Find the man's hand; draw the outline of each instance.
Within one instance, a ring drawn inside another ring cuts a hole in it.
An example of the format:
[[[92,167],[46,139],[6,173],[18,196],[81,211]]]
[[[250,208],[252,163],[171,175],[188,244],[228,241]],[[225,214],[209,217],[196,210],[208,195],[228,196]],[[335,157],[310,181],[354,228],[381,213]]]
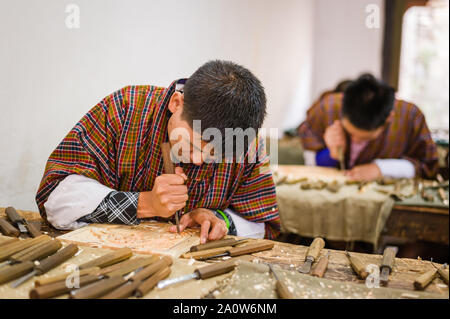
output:
[[[379,168],[375,163],[370,163],[372,164],[365,164],[356,166],[350,170],[345,172],[344,174],[352,180],[361,181],[370,181],[375,180],[382,177],[382,176],[381,172]]]
[[[187,186],[183,184],[187,178],[181,167],[176,167],[175,170],[176,174],[164,174],[156,177],[153,189],[150,191],[139,193],[137,212],[137,218],[146,218],[158,216],[166,218],[170,217],[177,211],[181,209],[185,206],[188,199],[188,191]]]
[[[222,238],[227,234],[228,230],[225,221],[215,216],[215,215],[211,210],[202,208],[198,208],[188,213],[183,215],[180,220],[180,231],[182,231],[188,227],[193,227],[199,225],[201,226],[200,237],[200,243],[202,244],[207,241],[218,240]],[[176,226],[173,226],[168,229],[172,232],[177,232]]]
[[[335,120],[333,124],[326,128],[324,135],[324,140],[327,147],[330,153],[330,157],[336,160],[339,160],[339,148],[342,148],[342,152],[345,153],[346,145],[346,139],[344,130],[342,125],[339,120]]]

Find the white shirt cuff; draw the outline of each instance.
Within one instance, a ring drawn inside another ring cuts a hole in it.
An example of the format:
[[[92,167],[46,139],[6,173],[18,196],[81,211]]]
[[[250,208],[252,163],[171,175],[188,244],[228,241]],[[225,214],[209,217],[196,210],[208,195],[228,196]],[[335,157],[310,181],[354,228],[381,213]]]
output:
[[[383,176],[387,177],[396,178],[414,178],[415,174],[415,168],[414,164],[409,161],[405,159],[377,159],[373,161],[379,168]]]
[[[304,150],[303,152],[304,162],[306,166],[316,166],[316,152],[314,151],[308,150]]]
[[[265,232],[265,222],[260,223],[248,221],[239,215],[228,208],[224,211],[230,215],[236,228],[237,236],[252,238],[264,238]]]
[[[104,185],[93,179],[83,176],[74,174],[65,177],[51,193],[44,205],[47,215],[47,219],[55,228],[65,230],[70,230],[79,228],[88,224],[81,222],[77,222],[78,219],[92,213],[106,196],[114,190]]]

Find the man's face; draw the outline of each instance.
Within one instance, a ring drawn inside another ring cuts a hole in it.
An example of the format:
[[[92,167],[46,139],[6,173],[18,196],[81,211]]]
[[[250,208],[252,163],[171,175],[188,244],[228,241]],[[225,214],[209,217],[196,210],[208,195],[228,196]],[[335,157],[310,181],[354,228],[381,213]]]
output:
[[[363,130],[356,127],[345,117],[344,117],[341,122],[344,129],[350,136],[352,142],[357,143],[368,142],[377,138],[378,138],[383,131],[384,130],[384,126],[382,126],[374,130]]]
[[[182,117],[183,107],[183,95],[179,92],[175,92],[170,99],[168,107],[172,114],[168,122],[168,132],[172,149],[172,150],[181,162],[186,163],[192,163],[199,166],[204,162],[207,155],[204,152],[205,147],[208,143],[201,139],[201,134],[193,130],[189,123]]]

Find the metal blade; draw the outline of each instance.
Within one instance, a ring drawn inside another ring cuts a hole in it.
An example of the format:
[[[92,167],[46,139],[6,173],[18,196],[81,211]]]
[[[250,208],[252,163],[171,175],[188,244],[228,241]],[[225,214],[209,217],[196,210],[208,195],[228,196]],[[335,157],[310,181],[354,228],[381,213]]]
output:
[[[306,260],[304,264],[298,269],[299,272],[307,274],[310,272],[312,264],[312,261],[310,260]]]
[[[21,277],[17,280],[13,282],[10,286],[10,287],[15,288],[19,287],[21,285],[36,275],[37,273],[34,269],[32,272],[28,273],[28,274]]]
[[[194,273],[179,277],[170,279],[164,280],[158,282],[157,287],[160,289],[162,289],[168,286],[178,283],[186,281],[193,279],[198,279],[199,277],[198,273],[196,272],[194,272]]]
[[[389,277],[390,271],[388,267],[383,267],[381,271],[380,280],[381,283],[385,285],[388,283],[388,279]]]
[[[27,233],[28,231],[24,224],[19,222],[18,224],[17,222],[17,225],[21,233]]]

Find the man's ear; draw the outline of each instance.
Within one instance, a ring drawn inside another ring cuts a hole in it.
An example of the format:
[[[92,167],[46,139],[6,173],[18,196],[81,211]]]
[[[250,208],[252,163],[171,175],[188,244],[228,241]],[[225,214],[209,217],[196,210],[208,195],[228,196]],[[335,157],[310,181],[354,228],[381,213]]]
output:
[[[180,92],[174,92],[171,97],[168,104],[168,107],[171,113],[174,113],[180,110],[182,110],[183,106],[184,100],[183,94]]]

